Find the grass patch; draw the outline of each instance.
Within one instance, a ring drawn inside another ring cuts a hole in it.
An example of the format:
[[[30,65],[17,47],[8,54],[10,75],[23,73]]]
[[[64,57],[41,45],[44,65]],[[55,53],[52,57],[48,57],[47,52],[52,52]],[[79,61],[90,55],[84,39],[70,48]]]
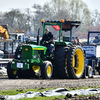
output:
[[[43,92],[49,90],[58,89],[56,88],[38,88],[36,89],[24,89],[10,90],[2,90],[0,91],[0,95],[15,95],[21,93],[25,93],[29,91],[38,92]],[[28,98],[18,99],[21,100],[56,100],[63,99],[66,97],[62,95],[61,96],[57,96],[47,97],[42,97],[40,96],[32,98]],[[69,88],[65,88],[71,91],[74,90],[84,89],[95,88],[100,88],[100,86],[95,86],[91,87],[79,87]],[[83,97],[87,97],[92,95],[83,96],[85,95],[81,95],[76,97],[81,97],[82,98]],[[100,95],[99,93],[98,95]],[[94,96],[93,94],[92,96]],[[96,94],[95,93],[95,95],[96,95]]]
[[[49,90],[53,90],[55,88],[38,88],[36,89],[23,89],[11,90],[2,90],[0,91],[0,95],[15,95],[21,93],[25,93],[29,91],[37,92],[41,92]]]
[[[66,88],[70,90],[70,91],[75,90],[85,89],[84,90],[91,88],[96,88],[94,89],[100,88],[100,86],[90,86],[88,87],[78,87],[70,88]]]

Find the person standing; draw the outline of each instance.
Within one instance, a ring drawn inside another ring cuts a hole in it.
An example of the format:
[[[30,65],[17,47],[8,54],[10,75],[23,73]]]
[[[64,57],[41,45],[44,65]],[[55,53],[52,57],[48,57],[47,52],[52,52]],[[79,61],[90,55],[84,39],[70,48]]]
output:
[[[81,45],[82,44],[79,40],[79,37],[76,37],[77,41],[77,45]]]

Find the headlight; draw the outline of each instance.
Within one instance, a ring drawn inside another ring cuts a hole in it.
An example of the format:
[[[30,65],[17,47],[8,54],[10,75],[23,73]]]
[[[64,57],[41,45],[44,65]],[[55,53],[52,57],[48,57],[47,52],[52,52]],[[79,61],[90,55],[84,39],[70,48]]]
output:
[[[33,58],[36,59],[37,57],[37,55],[34,55]]]
[[[13,64],[16,62],[12,61],[12,65]]]
[[[16,57],[20,58],[20,55],[19,55]]]

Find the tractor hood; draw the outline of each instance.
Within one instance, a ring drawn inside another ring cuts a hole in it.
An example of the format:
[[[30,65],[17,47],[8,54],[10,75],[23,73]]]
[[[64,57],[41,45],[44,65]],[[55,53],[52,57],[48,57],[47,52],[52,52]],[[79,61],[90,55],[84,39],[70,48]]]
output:
[[[26,51],[30,50],[28,49],[31,48],[31,50],[35,51],[36,50],[44,50],[44,54],[46,54],[46,52],[47,48],[43,46],[38,45],[34,45],[26,44],[27,45],[23,45],[22,48]]]
[[[22,59],[33,59],[35,54],[35,56],[38,55],[39,51],[42,51],[45,56],[47,48],[43,46],[35,45],[29,44],[25,44],[27,45],[23,45],[22,48]]]
[[[31,46],[33,50],[44,50],[44,55],[46,52],[47,48],[43,46],[35,45],[29,45]]]
[[[55,45],[66,45],[71,44],[73,43],[69,42],[62,41],[60,42],[55,42]]]

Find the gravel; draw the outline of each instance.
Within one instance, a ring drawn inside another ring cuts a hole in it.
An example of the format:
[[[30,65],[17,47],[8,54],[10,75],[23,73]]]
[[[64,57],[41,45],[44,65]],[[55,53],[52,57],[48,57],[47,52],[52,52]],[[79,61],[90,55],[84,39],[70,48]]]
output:
[[[77,87],[84,87],[82,86],[86,87],[95,86],[99,86],[100,84],[100,78],[96,78],[84,79],[50,79],[52,80],[45,79],[47,80],[43,79],[8,79],[8,76],[4,75],[0,75],[0,90],[4,90],[15,89],[22,89],[35,88],[33,89],[38,88],[55,88],[59,87],[62,88],[66,88],[70,87],[68,88],[74,87],[72,88]]]

